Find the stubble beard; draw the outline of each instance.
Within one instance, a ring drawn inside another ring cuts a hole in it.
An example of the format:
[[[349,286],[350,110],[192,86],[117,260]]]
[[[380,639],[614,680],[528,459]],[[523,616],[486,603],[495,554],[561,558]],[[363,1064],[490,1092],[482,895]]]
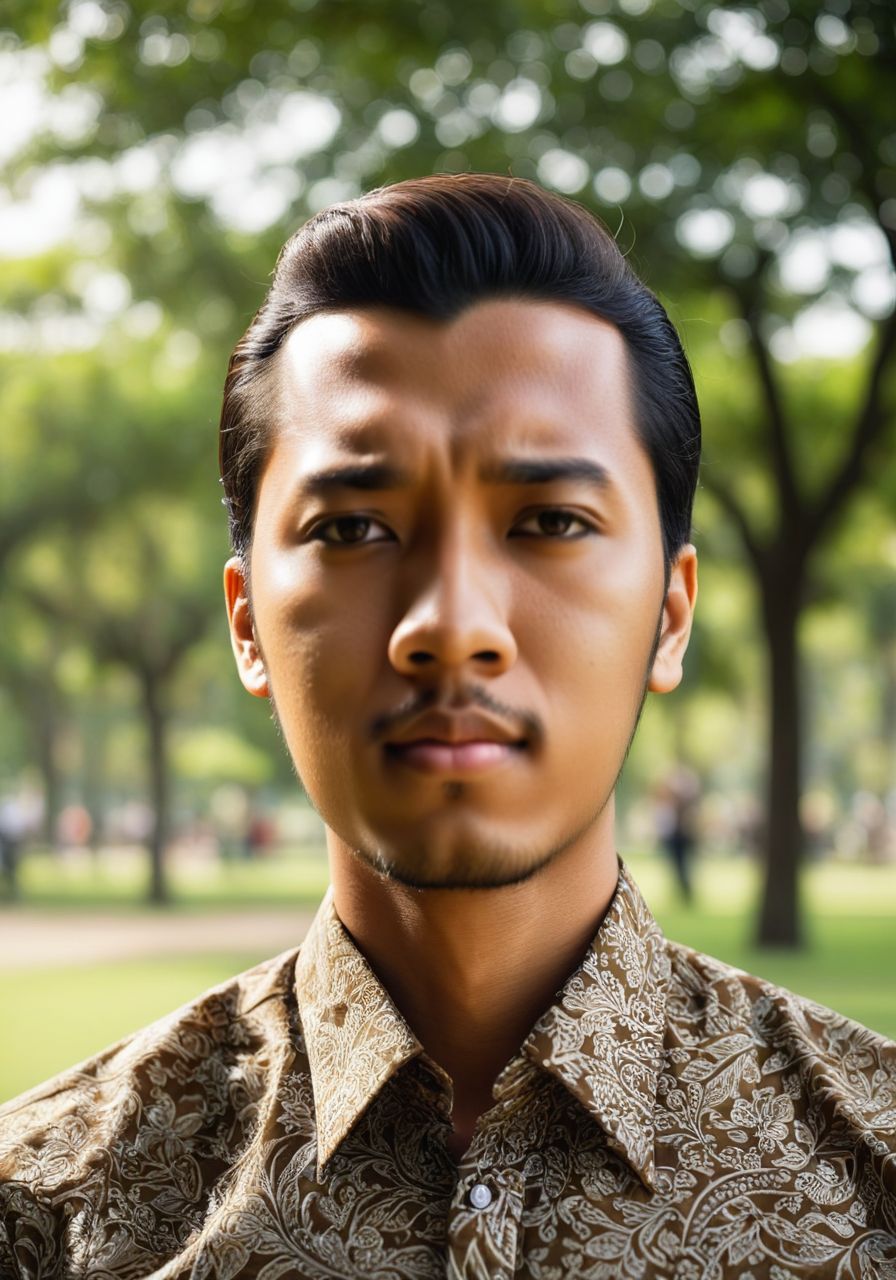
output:
[[[568,836],[545,851],[543,847],[534,848],[522,855],[518,844],[501,850],[491,843],[488,850],[488,866],[483,866],[484,856],[480,850],[467,855],[469,870],[462,866],[446,877],[427,876],[415,868],[409,870],[379,849],[352,847],[352,854],[383,877],[408,888],[416,890],[496,890],[524,883],[544,871],[597,824],[614,795],[636,734],[646,700],[648,679],[656,649],[655,643],[644,680],[638,706],[622,759],[612,784],[585,822]],[[418,864],[425,864],[426,853],[423,849]]]
[[[522,857],[518,844],[500,849],[493,843],[489,845],[487,866],[483,866],[484,856],[482,850],[468,851],[464,860],[468,866],[461,865],[448,876],[426,875],[419,869],[428,860],[426,848],[417,853],[418,864],[411,868],[396,863],[394,856],[380,848],[349,845],[353,856],[384,878],[404,887],[419,891],[472,890],[496,890],[524,883],[545,870],[569,848],[578,842],[600,819],[614,795],[637,732],[646,700],[650,675],[661,638],[663,613],[661,609],[652,647],[644,674],[637,708],[624,752],[612,784],[587,820],[571,834],[546,850],[542,846],[531,849]],[[269,678],[269,701],[273,723],[289,755],[299,784],[312,807],[326,827],[326,820],[317,807],[289,749],[287,737],[277,709],[272,685]],[[457,799],[463,792],[463,784],[450,782],[445,784],[447,797]]]

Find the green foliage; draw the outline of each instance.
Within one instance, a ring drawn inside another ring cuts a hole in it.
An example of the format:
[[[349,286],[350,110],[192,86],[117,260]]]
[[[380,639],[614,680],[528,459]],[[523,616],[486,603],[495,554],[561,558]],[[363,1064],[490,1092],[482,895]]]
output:
[[[145,792],[137,726],[140,671],[165,671],[181,804],[199,805],[215,778],[295,786],[264,707],[243,696],[230,669],[218,592],[226,539],[216,483],[215,426],[228,353],[260,302],[283,238],[321,205],[409,175],[474,168],[534,178],[586,203],[604,217],[681,328],[697,377],[706,427],[706,467],[695,519],[704,583],[685,687],[673,699],[652,701],[628,771],[634,792],[685,747],[709,786],[759,785],[765,684],[760,602],[737,514],[761,547],[802,527],[847,456],[877,355],[893,337],[886,306],[865,306],[870,341],[844,358],[797,360],[794,333],[811,304],[836,300],[856,310],[866,272],[851,227],[892,253],[896,225],[894,35],[887,7],[864,0],[830,9],[807,0],[763,0],[756,7],[606,0],[512,0],[494,5],[404,0],[370,11],[312,0],[91,3],[13,0],[3,9],[5,66],[41,65],[33,76],[61,106],[4,164],[12,201],[26,201],[49,171],[77,187],[80,204],[67,237],[4,263],[5,311],[21,322],[0,361],[5,403],[0,448],[1,679],[9,712],[0,729],[0,764],[10,781],[41,764],[35,725],[54,740],[68,799],[105,785],[120,799]],[[842,811],[861,776],[887,784],[893,726],[873,725],[875,766],[850,767],[869,719],[831,711],[850,672],[868,673],[861,705],[890,660],[891,515],[896,497],[891,355],[885,355],[875,411],[887,424],[857,470],[863,500],[841,510],[812,555],[806,657],[826,675],[808,686],[820,733],[808,760],[812,774],[827,770]],[[833,233],[847,236],[821,272],[792,286],[786,256],[809,237],[830,246]],[[795,479],[790,498],[775,471],[775,393]],[[831,601],[840,601],[853,623],[832,630]],[[87,785],[85,762],[104,763],[106,781]]]

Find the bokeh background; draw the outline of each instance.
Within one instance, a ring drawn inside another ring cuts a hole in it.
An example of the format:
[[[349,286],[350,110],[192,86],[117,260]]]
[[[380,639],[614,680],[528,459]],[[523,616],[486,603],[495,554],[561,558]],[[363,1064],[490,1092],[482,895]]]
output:
[[[7,0],[0,10],[0,376],[3,388],[0,458],[0,1099],[21,1090],[260,958],[298,941],[327,881],[320,823],[299,790],[263,705],[242,694],[229,657],[219,576],[228,549],[216,469],[216,425],[227,355],[260,303],[282,240],[315,210],[385,182],[438,171],[495,171],[534,179],[598,212],[678,324],[694,367],[705,418],[705,463],[694,525],[703,568],[697,627],[681,691],[649,703],[621,788],[620,844],[669,934],[788,985],[896,1037],[896,318],[896,43],[892,5],[871,0],[760,0],[748,5],[682,0],[400,0],[377,6],[330,0]],[[675,871],[690,854],[690,884]]]

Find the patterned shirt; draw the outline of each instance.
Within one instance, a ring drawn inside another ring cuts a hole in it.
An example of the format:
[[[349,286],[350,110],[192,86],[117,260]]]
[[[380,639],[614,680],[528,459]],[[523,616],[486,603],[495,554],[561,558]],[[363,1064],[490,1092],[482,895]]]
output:
[[[896,1277],[896,1045],[827,1009],[664,938],[624,866],[616,894],[584,959],[494,1083],[494,1105],[482,1116],[460,1164],[448,1154],[452,1082],[425,1052],[342,925],[328,893],[304,944],[210,991],[177,1012],[0,1109],[0,1275],[3,1280],[370,1280],[570,1280],[686,1280]]]

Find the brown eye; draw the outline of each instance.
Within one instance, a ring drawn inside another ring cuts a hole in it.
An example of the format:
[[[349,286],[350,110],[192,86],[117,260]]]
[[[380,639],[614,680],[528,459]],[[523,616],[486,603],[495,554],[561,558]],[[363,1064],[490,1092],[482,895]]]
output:
[[[535,533],[556,540],[570,541],[575,540],[593,531],[592,526],[581,517],[570,511],[560,508],[548,508],[527,517],[523,525],[535,522],[537,526]],[[523,536],[532,536],[532,532],[517,525],[517,530],[522,530]],[[569,534],[570,528],[575,526],[573,534]]]
[[[537,518],[543,532],[553,535],[562,535],[568,531],[573,519],[570,514],[562,511],[547,511],[540,514]]]
[[[363,541],[371,522],[363,517],[350,517],[333,522],[333,527],[339,533],[338,542],[353,543]]]
[[[367,516],[344,515],[329,519],[318,525],[312,536],[314,540],[321,541],[324,545],[337,546],[369,545],[374,542],[387,540],[382,538],[369,539],[365,536],[371,527],[380,523]],[[333,537],[326,536],[326,530],[333,530],[337,534]]]

